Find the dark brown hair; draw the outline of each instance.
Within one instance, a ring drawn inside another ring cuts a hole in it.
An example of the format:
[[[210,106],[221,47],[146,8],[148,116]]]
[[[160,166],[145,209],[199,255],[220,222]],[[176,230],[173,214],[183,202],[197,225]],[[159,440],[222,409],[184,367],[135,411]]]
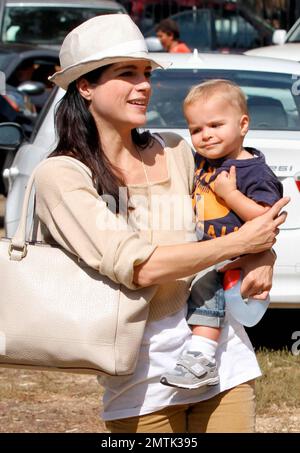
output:
[[[124,186],[124,182],[117,175],[117,170],[111,163],[103,151],[95,121],[88,109],[88,102],[79,93],[75,81],[70,84],[65,94],[58,105],[55,115],[55,122],[58,138],[58,142],[56,147],[49,157],[67,155],[76,158],[90,168],[95,186],[99,194],[108,194],[113,196],[116,202],[117,212],[119,212],[119,187]],[[149,131],[139,133],[136,129],[132,129],[132,138],[134,143],[141,148],[145,148],[151,145],[153,139]],[[97,83],[102,73],[109,66],[105,66],[85,74],[83,77],[91,83]]]
[[[180,33],[179,28],[177,24],[174,20],[170,19],[166,18],[168,19],[164,19],[156,26],[155,31],[158,32],[160,31],[169,35],[173,34],[174,40],[178,40],[180,37]]]

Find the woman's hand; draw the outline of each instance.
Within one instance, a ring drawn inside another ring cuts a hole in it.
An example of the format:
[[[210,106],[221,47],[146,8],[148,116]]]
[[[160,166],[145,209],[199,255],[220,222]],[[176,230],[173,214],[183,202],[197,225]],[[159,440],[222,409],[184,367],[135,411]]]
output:
[[[239,268],[242,269],[243,279],[242,277],[241,292],[242,296],[246,298],[251,297],[262,300],[266,299],[272,286],[273,269],[276,258],[275,253],[271,250],[270,250],[254,255],[247,255],[232,262],[219,269],[220,272],[225,272],[226,270]]]
[[[290,201],[290,197],[284,197],[278,201],[264,214],[252,220],[247,222],[234,234],[239,235],[239,239],[242,241],[244,249],[242,253],[258,253],[270,249],[276,241],[276,236],[279,232],[278,227],[285,222],[287,216],[287,212],[280,213],[281,209]]]

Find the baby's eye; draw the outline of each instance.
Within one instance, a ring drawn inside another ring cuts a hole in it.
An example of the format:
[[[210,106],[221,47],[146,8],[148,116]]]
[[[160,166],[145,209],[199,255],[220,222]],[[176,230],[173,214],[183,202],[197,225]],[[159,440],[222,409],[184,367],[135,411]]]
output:
[[[201,129],[199,128],[195,129],[194,129],[190,131],[191,135],[195,135],[200,132],[201,132]]]
[[[144,76],[148,79],[150,79],[152,76],[152,72],[150,71],[148,71],[144,73]]]

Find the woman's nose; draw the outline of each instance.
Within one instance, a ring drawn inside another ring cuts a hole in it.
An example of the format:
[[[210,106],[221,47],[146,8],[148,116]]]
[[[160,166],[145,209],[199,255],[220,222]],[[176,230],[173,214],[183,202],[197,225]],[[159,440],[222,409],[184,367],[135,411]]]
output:
[[[136,87],[139,91],[140,90],[144,91],[149,90],[151,89],[151,85],[148,79],[147,79],[143,77],[138,83]]]

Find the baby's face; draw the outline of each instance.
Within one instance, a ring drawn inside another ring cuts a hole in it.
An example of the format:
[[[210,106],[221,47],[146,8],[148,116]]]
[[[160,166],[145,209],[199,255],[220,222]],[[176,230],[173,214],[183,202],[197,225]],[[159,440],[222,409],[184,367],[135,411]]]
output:
[[[185,115],[188,125],[193,145],[196,151],[204,157],[210,159],[228,158],[237,159],[243,148],[243,139],[248,130],[249,123],[249,119],[247,115],[241,113],[240,109],[220,95],[217,94],[205,100],[200,99],[189,105],[185,109]]]

